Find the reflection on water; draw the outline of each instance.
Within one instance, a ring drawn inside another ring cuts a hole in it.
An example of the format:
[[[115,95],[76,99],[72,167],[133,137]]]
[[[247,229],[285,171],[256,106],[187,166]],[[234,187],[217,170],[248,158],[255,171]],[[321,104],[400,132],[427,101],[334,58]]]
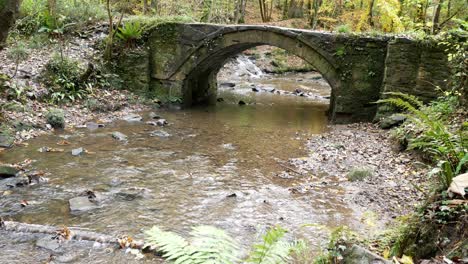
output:
[[[303,223],[315,223],[327,226],[336,226],[354,221],[354,213],[342,203],[343,192],[339,187],[323,186],[305,195],[293,194],[288,189],[296,183],[306,180],[308,175],[286,180],[277,176],[283,169],[277,161],[306,155],[303,145],[309,135],[323,132],[326,128],[326,105],[302,98],[271,95],[267,93],[246,94],[255,104],[241,106],[224,102],[215,107],[172,111],[157,111],[170,122],[170,126],[162,128],[151,126],[141,122],[132,123],[120,121],[95,130],[82,129],[70,130],[30,141],[28,147],[14,149],[0,155],[3,162],[17,162],[28,158],[36,160],[33,164],[36,169],[48,172],[50,181],[46,184],[13,189],[11,194],[0,199],[0,216],[31,223],[86,227],[97,231],[141,237],[142,231],[154,225],[185,233],[190,226],[204,224],[213,225],[227,230],[245,245],[253,241],[257,232],[276,224],[295,231],[294,235],[307,237],[314,245],[322,241],[316,230],[297,230]],[[88,189],[102,195],[100,208],[86,212],[74,213],[69,211],[68,200]],[[43,146],[57,147],[56,143],[65,138],[70,142],[63,153],[40,153],[37,149]],[[110,137],[115,130],[127,135],[129,139],[126,144]],[[71,155],[71,150],[83,146],[89,153],[76,157]],[[23,208],[18,204],[20,200],[33,201],[32,205]],[[228,91],[221,91],[219,96],[236,98]],[[161,131],[167,132],[170,136],[161,138]],[[141,113],[145,120],[149,119],[147,113]],[[0,245],[6,242],[0,238]]]

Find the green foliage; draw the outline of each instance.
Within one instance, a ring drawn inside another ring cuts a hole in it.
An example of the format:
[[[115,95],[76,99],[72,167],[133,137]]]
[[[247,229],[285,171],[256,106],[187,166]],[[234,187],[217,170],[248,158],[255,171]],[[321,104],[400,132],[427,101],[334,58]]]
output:
[[[290,62],[294,60],[295,55],[283,49],[278,48],[274,48],[271,53],[271,63],[274,67],[270,72],[280,74],[288,72],[308,72],[314,70],[313,66],[305,61],[301,60],[303,63],[298,65]],[[259,53],[254,53],[254,56],[259,56]]]
[[[45,66],[45,70],[42,75],[43,82],[47,85],[51,100],[56,104],[65,100],[74,101],[81,98],[88,92],[85,85],[82,82],[80,77],[83,71],[79,66],[78,62],[68,58],[62,58],[56,54]]]
[[[345,226],[339,226],[330,230],[329,240],[325,251],[321,251],[318,255],[315,256],[313,263],[316,264],[331,264],[340,263],[343,258],[342,253],[347,249],[348,245],[357,242],[357,235],[349,227]],[[315,225],[303,225],[306,226],[317,226]]]
[[[151,31],[159,25],[166,23],[192,23],[195,21],[191,17],[184,15],[180,16],[161,16],[163,17],[155,16],[129,16],[125,21],[125,23],[137,23],[143,28],[145,33],[146,32]]]
[[[190,242],[175,233],[164,231],[155,226],[146,232],[148,245],[164,253],[163,257],[175,263],[185,263],[189,264],[204,263],[233,263],[237,261],[236,252],[238,251],[238,247],[234,241],[224,231],[208,226],[201,226],[193,228],[192,232],[190,233],[192,237]]]
[[[64,113],[62,110],[58,109],[51,109],[47,112],[46,117],[46,119],[47,123],[51,125],[54,128],[64,128],[65,126],[65,120]]]
[[[240,263],[241,261],[238,256],[240,252],[240,249],[236,242],[224,231],[210,226],[201,226],[193,228],[192,232],[190,233],[191,237],[188,241],[184,238],[174,233],[161,230],[161,229],[155,226],[145,232],[147,236],[147,246],[163,253],[162,257],[174,263],[184,263],[188,264],[205,263],[219,264]],[[262,243],[255,244],[245,263],[268,264],[284,263],[290,259],[291,254],[303,252],[306,246],[302,241],[296,241],[292,243],[288,243],[283,241],[286,230],[279,227],[273,227],[262,238]]]
[[[29,51],[26,47],[24,43],[20,42],[15,45],[9,48],[7,53],[7,57],[15,62],[16,66],[15,67],[15,71],[13,75],[13,78],[17,73],[18,67],[20,63],[28,59],[29,55]]]
[[[351,29],[349,25],[345,24],[344,25],[340,25],[335,28],[335,32],[336,31],[339,33],[350,33],[351,31]]]
[[[445,122],[447,118],[454,110],[458,100],[451,97],[446,97],[426,106],[414,96],[400,93],[387,93],[386,95],[394,96],[386,99],[379,100],[379,103],[384,103],[392,105],[407,111],[406,115],[408,119],[398,131],[399,136],[407,141],[408,148],[419,150],[431,160],[438,161],[438,167],[429,175],[437,175],[442,188],[447,188],[450,184],[457,171],[459,172],[466,168],[464,162],[460,165],[467,153],[468,145],[468,133],[463,127],[458,131],[452,131]]]
[[[246,261],[247,263],[264,264],[286,263],[290,258],[290,254],[293,249],[297,247],[297,243],[289,243],[282,240],[287,231],[280,227],[274,227],[267,232],[262,238],[262,243],[254,244],[249,257]]]
[[[79,62],[69,58],[56,55],[45,65],[45,69],[41,75],[42,82],[48,87],[49,97],[53,103],[59,103],[65,101],[73,101],[85,98],[87,95],[92,93],[95,88],[105,87],[109,85],[106,75],[103,75],[90,64],[86,70],[80,67]]]
[[[468,31],[461,29],[460,30],[452,31],[444,35],[443,38],[444,40],[439,43],[439,45],[443,46],[448,54],[448,60],[454,72],[451,76],[451,80],[452,94],[456,95],[459,99],[463,105],[468,106],[468,37]]]
[[[23,102],[26,100],[27,94],[31,90],[29,86],[21,86],[15,83],[13,83],[8,86],[6,90],[6,96],[7,100],[15,100],[19,102]]]
[[[141,38],[144,29],[138,21],[134,21],[136,22],[130,22],[124,23],[124,25],[118,29],[117,36],[117,37],[125,42],[127,47],[131,47],[135,45],[135,41]]]
[[[64,0],[56,0],[55,2],[56,6],[48,9],[47,0],[23,0],[20,9],[20,17],[17,21],[16,28],[21,34],[28,35],[32,35],[42,28],[43,31],[52,32],[61,29],[61,33],[69,29],[80,27],[89,23],[104,19],[107,16],[104,8],[99,1],[89,0],[76,1]]]
[[[350,181],[361,181],[372,176],[373,174],[373,170],[368,168],[353,168],[347,175],[347,179]]]
[[[339,47],[335,50],[337,51],[333,54],[336,56],[340,57],[344,57],[346,55],[346,51],[345,47]]]

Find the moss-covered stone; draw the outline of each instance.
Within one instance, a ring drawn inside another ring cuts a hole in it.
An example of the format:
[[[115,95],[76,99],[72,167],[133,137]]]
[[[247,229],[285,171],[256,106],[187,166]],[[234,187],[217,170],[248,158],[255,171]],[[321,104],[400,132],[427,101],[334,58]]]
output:
[[[64,113],[62,110],[58,109],[52,109],[48,111],[46,115],[46,119],[47,123],[51,125],[54,128],[64,128],[65,126],[65,118]]]
[[[331,34],[263,26],[164,23],[156,20],[148,23],[146,44],[147,48],[137,52],[128,52],[121,57],[119,63],[119,72],[127,88],[146,91],[164,101],[182,98],[186,106],[195,103],[212,103],[216,93],[216,74],[227,58],[250,48],[264,44],[278,47],[307,61],[324,76],[332,88],[331,105],[331,117],[341,121],[372,120],[377,112],[376,101],[380,98],[383,91],[401,91],[431,99],[436,95],[434,87],[429,88],[430,83],[442,85],[449,72],[446,63],[445,54],[433,45],[423,45],[417,41],[385,36],[372,36],[353,34]]]

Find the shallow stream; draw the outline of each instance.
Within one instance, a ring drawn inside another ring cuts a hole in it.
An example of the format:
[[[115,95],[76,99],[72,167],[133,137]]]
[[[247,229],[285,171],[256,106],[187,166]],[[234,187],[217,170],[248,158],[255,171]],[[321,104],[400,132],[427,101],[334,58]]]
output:
[[[215,226],[226,230],[245,246],[256,240],[258,233],[273,225],[278,224],[292,231],[291,236],[304,237],[316,247],[326,239],[320,228],[300,228],[304,224],[315,224],[331,227],[358,224],[357,214],[343,202],[344,190],[332,184],[320,185],[308,194],[294,194],[290,190],[294,185],[308,180],[311,175],[299,175],[288,169],[287,159],[307,155],[304,144],[309,135],[323,133],[326,129],[329,87],[313,73],[259,76],[244,82],[236,81],[235,87],[220,87],[219,96],[225,100],[214,107],[195,108],[186,110],[157,110],[157,114],[168,120],[168,127],[148,126],[149,113],[140,113],[144,122],[129,122],[121,120],[96,129],[83,128],[58,132],[29,141],[27,147],[16,148],[0,154],[1,162],[14,163],[33,158],[33,169],[47,172],[48,183],[10,189],[2,186],[0,190],[9,194],[0,197],[0,217],[30,223],[63,226],[78,226],[109,234],[127,234],[141,239],[143,231],[155,225],[186,234],[192,226],[204,224]],[[0,263],[12,263],[16,260],[44,261],[44,251],[30,246],[28,241],[14,241],[0,237]],[[99,208],[81,212],[72,212],[69,208],[69,199],[76,197],[90,189],[100,196]],[[80,254],[74,262],[115,263],[120,261],[90,250]],[[273,92],[253,92],[251,87],[268,87],[292,92],[299,88],[317,96],[306,97],[290,94],[277,94]],[[128,142],[115,140],[111,135],[115,130],[128,136]],[[65,152],[43,153],[38,151],[41,147],[62,148]],[[88,153],[73,157],[71,150],[82,146]],[[56,144],[64,139],[71,144],[62,147]],[[28,200],[29,206],[20,206],[20,200]],[[238,100],[244,100],[247,105],[238,105]],[[10,250],[11,244],[19,250]]]

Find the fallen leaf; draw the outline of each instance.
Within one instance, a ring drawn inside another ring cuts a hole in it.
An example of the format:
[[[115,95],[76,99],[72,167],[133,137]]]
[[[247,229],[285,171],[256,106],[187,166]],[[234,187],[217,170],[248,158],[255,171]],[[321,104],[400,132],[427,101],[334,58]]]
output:
[[[451,193],[462,195],[460,196],[464,197],[466,193],[464,188],[468,188],[468,173],[464,173],[454,178],[448,189],[449,192],[453,192]]]
[[[64,145],[68,145],[71,143],[65,140],[62,140],[58,142],[57,145],[64,146]]]

